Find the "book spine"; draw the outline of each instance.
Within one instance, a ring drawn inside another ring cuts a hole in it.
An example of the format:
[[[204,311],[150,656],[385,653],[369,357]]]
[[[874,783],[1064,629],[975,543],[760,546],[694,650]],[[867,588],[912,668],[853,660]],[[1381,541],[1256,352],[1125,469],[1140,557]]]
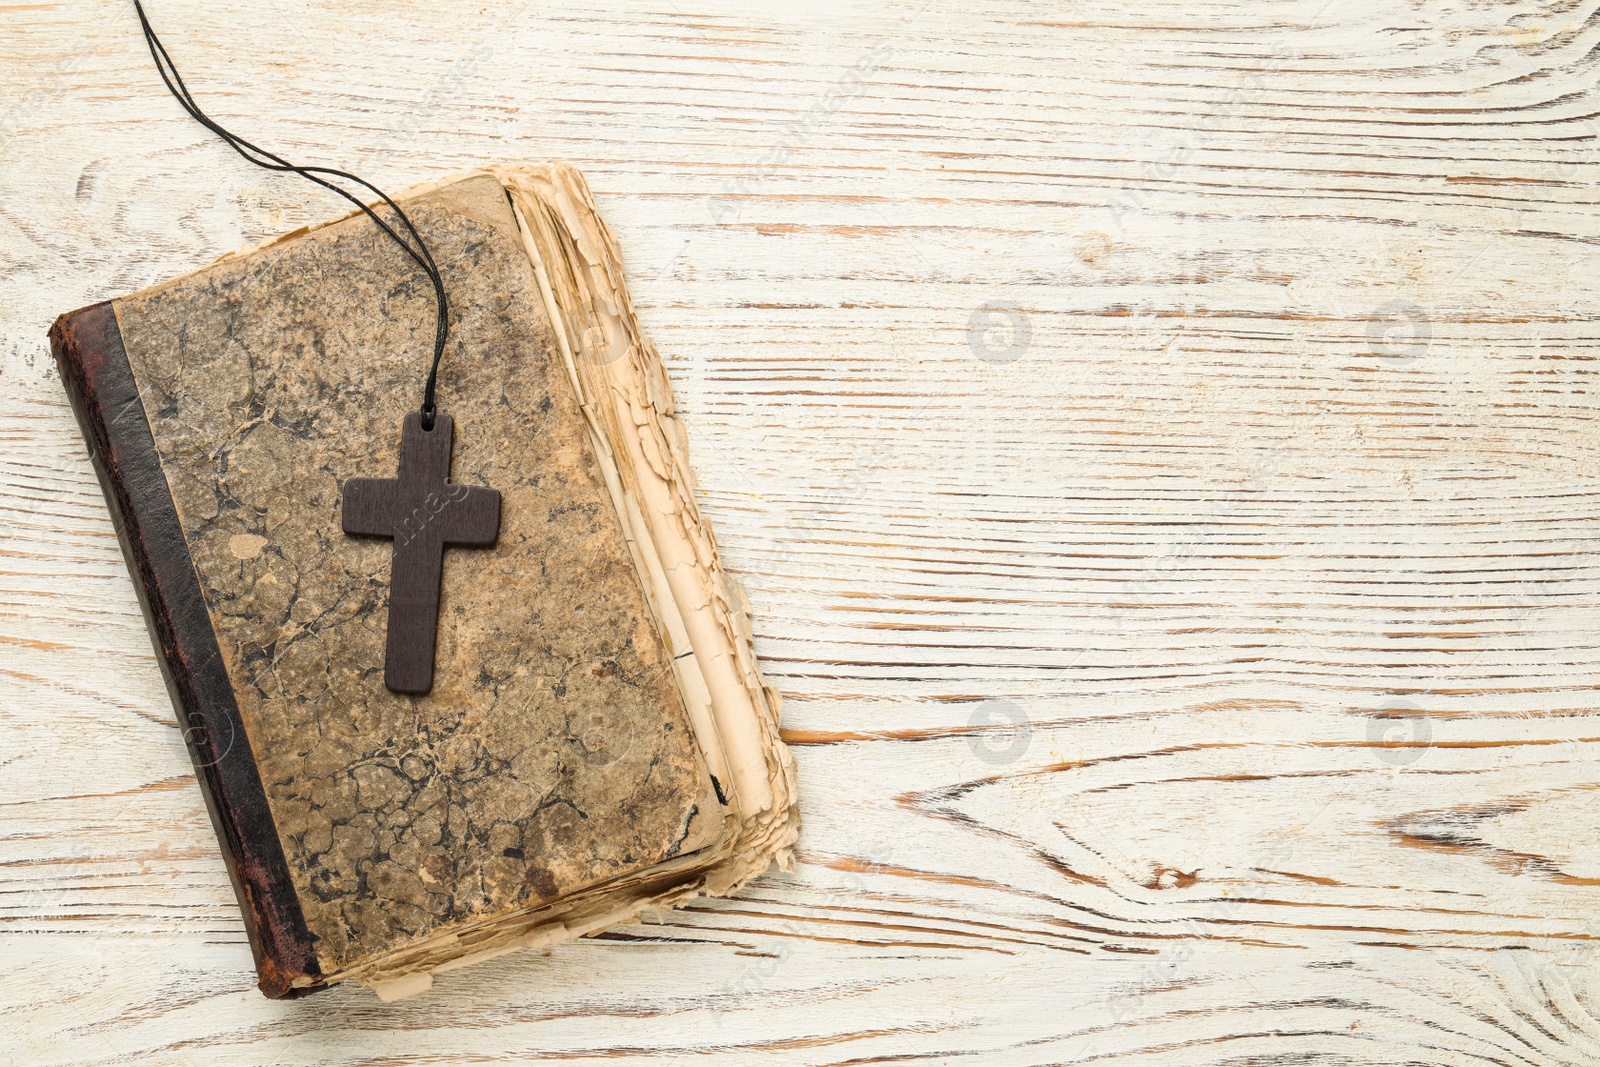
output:
[[[185,740],[242,909],[263,992],[271,998],[296,997],[323,987],[322,976],[210,617],[123,344],[112,303],[104,302],[61,316],[49,331],[54,356],[106,499]]]

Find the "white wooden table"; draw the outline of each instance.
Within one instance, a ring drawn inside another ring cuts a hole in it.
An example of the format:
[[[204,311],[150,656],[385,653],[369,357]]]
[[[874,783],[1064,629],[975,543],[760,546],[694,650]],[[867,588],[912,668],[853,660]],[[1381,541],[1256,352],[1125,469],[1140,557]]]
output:
[[[390,189],[494,160],[564,158],[583,166],[624,246],[642,318],[668,360],[725,557],[748,584],[765,669],[784,693],[806,813],[798,870],[641,927],[447,976],[431,994],[387,1006],[359,987],[278,1004],[257,995],[242,927],[96,482],[49,359],[44,331],[56,313],[131,291],[340,208],[308,184],[251,169],[181,113],[157,82],[127,2],[0,4],[0,1062],[19,1064],[819,1064],[1600,1064],[1600,592],[1597,0],[959,3],[522,3],[151,0],[150,13],[199,98],[238,132],[302,161],[346,166]]]

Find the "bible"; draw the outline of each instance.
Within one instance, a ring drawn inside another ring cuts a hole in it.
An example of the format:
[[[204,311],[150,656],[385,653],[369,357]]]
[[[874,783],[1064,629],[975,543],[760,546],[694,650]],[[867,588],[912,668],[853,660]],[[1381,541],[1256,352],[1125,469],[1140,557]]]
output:
[[[440,390],[451,418],[414,435],[416,355],[433,331],[431,292],[369,218],[359,213],[286,234],[144,291],[61,316],[51,330],[52,349],[103,488],[242,911],[265,995],[295,997],[353,979],[388,1000],[430,988],[435,974],[517,948],[549,946],[703,894],[728,895],[774,862],[788,866],[798,826],[793,761],[778,736],[779,697],[758,671],[745,601],[696,505],[687,442],[658,353],[638,329],[615,242],[576,169],[545,164],[491,167],[408,190],[396,198],[429,241],[452,294],[450,346]],[[390,641],[392,595],[426,599],[430,663]],[[408,447],[431,482],[389,479]],[[422,594],[400,593],[402,573]]]

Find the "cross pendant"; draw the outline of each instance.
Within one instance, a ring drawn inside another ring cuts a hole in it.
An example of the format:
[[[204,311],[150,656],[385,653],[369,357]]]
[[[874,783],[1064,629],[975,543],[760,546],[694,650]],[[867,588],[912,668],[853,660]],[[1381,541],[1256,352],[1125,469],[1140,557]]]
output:
[[[432,685],[444,546],[489,547],[497,541],[502,496],[494,489],[449,483],[454,426],[450,416],[437,413],[432,430],[423,430],[420,413],[412,412],[404,418],[398,476],[390,479],[352,478],[344,484],[343,527],[346,534],[392,538],[394,542],[385,659],[385,685],[396,693],[425,694]]]

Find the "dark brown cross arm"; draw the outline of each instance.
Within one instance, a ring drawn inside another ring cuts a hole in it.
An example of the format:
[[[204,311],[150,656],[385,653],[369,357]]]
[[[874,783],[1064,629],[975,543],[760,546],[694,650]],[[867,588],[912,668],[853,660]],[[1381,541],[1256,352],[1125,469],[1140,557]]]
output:
[[[494,489],[450,483],[453,425],[450,415],[436,414],[433,430],[423,430],[420,413],[412,412],[404,419],[398,477],[382,479],[350,479],[344,485],[343,528],[347,534],[393,538],[393,549],[385,663],[385,685],[397,693],[423,694],[432,688],[444,549],[448,545],[487,547],[497,542],[502,496]]]

